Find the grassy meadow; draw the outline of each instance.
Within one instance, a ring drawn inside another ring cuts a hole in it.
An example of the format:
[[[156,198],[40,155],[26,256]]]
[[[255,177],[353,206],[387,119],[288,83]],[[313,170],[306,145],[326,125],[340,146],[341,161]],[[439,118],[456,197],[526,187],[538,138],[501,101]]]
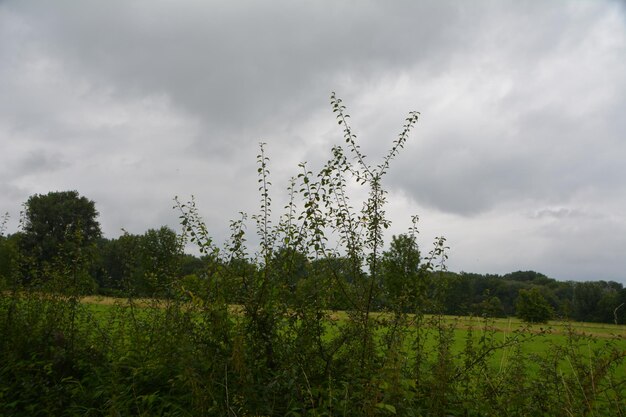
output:
[[[422,318],[422,324],[425,334],[425,345],[434,355],[437,341],[434,333],[443,327],[452,333],[451,352],[455,355],[462,355],[470,339],[474,343],[480,343],[481,339],[488,338],[493,343],[499,343],[505,347],[496,351],[489,362],[492,369],[498,371],[506,368],[507,363],[511,358],[512,346],[506,346],[511,339],[516,339],[520,342],[513,345],[528,355],[544,355],[552,350],[565,348],[574,341],[580,355],[593,359],[592,352],[596,351],[608,342],[626,353],[626,325],[555,320],[538,324],[528,323],[514,317],[502,318],[470,317],[472,316],[426,315]],[[152,309],[156,311],[167,308],[167,301],[142,298],[132,300],[121,298],[98,296],[81,297],[81,302],[98,323],[103,324],[115,318],[118,308],[128,309],[131,304],[138,309],[138,315],[148,314],[144,309]],[[325,311],[325,324],[326,338],[332,338],[349,320],[349,314],[344,311]],[[379,337],[388,331],[386,324],[392,317],[392,313],[372,313],[373,318],[379,322]],[[241,306],[231,304],[229,308],[233,321],[237,321],[239,316],[244,314]],[[560,371],[567,373],[572,369],[565,356],[559,364]],[[626,378],[626,365],[616,368],[616,375]],[[415,324],[413,315],[408,315],[407,330],[410,335],[411,329]],[[181,308],[194,312],[193,304],[183,303]],[[530,369],[536,369],[533,365],[529,364]]]

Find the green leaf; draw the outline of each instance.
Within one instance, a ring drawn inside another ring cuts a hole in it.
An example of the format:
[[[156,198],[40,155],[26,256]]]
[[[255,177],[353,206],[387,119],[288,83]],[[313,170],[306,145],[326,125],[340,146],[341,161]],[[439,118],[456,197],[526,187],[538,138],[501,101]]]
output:
[[[395,406],[391,405],[392,404],[381,403],[377,403],[376,406],[377,408],[385,410],[395,415],[397,412]]]

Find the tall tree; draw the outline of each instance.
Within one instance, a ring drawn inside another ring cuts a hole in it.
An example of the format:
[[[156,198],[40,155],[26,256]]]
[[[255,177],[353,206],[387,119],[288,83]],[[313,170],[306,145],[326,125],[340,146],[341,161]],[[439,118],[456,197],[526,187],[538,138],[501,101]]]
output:
[[[59,191],[46,194],[32,195],[25,204],[23,237],[21,241],[22,250],[34,263],[36,269],[40,271],[55,265],[62,265],[75,264],[80,261],[83,266],[88,265],[93,258],[95,243],[101,235],[100,225],[97,220],[98,214],[93,201],[79,195],[77,191]]]
[[[175,232],[168,227],[164,226],[158,229],[150,229],[142,235],[124,234],[118,238],[107,241],[102,244],[102,263],[106,276],[103,281],[106,286],[114,290],[129,291],[137,295],[148,296],[167,296],[171,294],[173,281],[180,277],[183,254],[182,246]]]
[[[142,235],[139,241],[140,245],[140,269],[142,273],[143,283],[143,290],[146,294],[155,295],[169,295],[172,290],[171,285],[180,275],[180,270],[182,255],[182,246],[175,232],[166,226],[156,229],[150,229]]]
[[[421,285],[419,273],[420,263],[420,252],[414,236],[407,234],[401,234],[398,236],[393,235],[389,250],[384,252],[382,259],[383,281],[382,283],[384,296],[387,298],[386,303],[395,308],[405,310],[415,303],[417,300]]]

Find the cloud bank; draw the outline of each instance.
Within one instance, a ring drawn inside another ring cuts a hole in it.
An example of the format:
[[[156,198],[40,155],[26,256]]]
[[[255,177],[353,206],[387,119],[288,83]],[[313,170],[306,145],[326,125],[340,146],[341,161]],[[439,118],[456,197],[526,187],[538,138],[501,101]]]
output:
[[[122,228],[137,233],[166,224],[176,226],[177,214],[171,209],[173,196],[194,196],[218,239],[226,236],[228,220],[241,210],[254,211],[257,204],[255,159],[259,141],[267,142],[276,192],[280,194],[302,160],[319,167],[332,145],[342,140],[327,101],[332,90],[346,102],[362,147],[373,163],[385,153],[411,109],[423,114],[408,145],[392,165],[385,184],[391,191],[389,213],[393,213],[394,233],[402,232],[413,213],[421,214],[423,247],[436,235],[447,235],[451,248],[450,269],[499,274],[519,269],[534,269],[560,279],[609,279],[626,282],[626,138],[626,12],[622,1],[577,2],[481,1],[316,2],[300,4],[284,0],[271,2],[167,1],[53,2],[8,0],[0,3],[0,210],[10,212],[15,229],[21,203],[34,193],[73,189],[96,201],[105,234],[115,238]]]

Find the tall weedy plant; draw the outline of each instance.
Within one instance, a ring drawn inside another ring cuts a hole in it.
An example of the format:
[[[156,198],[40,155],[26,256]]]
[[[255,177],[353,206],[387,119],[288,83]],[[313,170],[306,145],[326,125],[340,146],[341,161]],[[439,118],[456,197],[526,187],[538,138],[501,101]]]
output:
[[[269,161],[263,143],[257,158],[259,179],[260,211],[252,216],[260,244],[256,256],[247,256],[244,221],[246,217],[232,223],[234,235],[224,249],[215,249],[193,204],[178,204],[184,228],[203,251],[209,250],[224,266],[222,279],[240,282],[244,288],[241,304],[243,314],[237,319],[236,352],[240,383],[250,384],[242,401],[258,412],[271,413],[277,409],[254,408],[262,404],[290,404],[276,399],[287,383],[291,389],[289,398],[297,398],[315,408],[321,402],[330,401],[338,393],[345,399],[355,400],[370,412],[380,403],[379,380],[375,377],[391,362],[403,367],[397,360],[404,345],[407,312],[420,308],[424,297],[414,293],[426,291],[426,285],[409,285],[411,295],[395,294],[413,302],[410,306],[404,303],[397,309],[392,331],[383,343],[378,336],[387,321],[373,316],[382,287],[384,232],[390,225],[385,210],[387,192],[381,183],[392,161],[404,146],[419,117],[419,112],[410,112],[401,131],[378,165],[369,164],[360,148],[341,99],[332,93],[331,105],[339,125],[343,127],[345,146],[333,146],[330,158],[315,175],[305,163],[300,164],[300,173],[290,181],[288,202],[283,215],[273,222],[270,192]],[[439,261],[445,259],[445,240],[440,238],[424,263],[420,265],[419,255],[408,268],[405,280],[424,281]],[[355,209],[350,202],[350,186],[353,182],[368,189],[368,196],[360,209]],[[347,320],[335,321],[329,310],[340,306],[347,311]],[[411,232],[413,249],[417,250],[414,238],[416,230],[416,217]],[[223,302],[237,298],[230,294],[222,298]],[[249,265],[245,272],[232,266]],[[328,391],[321,393],[320,386],[326,386]]]

